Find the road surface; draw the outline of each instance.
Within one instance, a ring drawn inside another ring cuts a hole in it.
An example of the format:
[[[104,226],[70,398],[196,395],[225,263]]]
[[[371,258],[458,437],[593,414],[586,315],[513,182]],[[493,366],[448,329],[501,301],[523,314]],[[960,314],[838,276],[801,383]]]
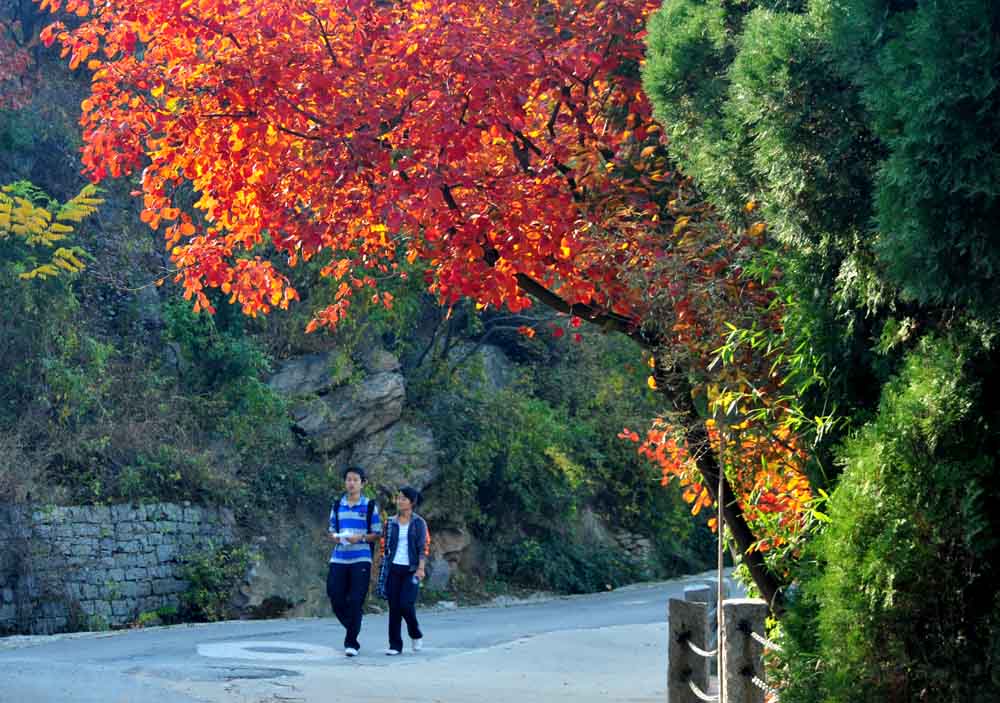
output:
[[[710,573],[661,583],[630,586],[605,593],[522,602],[506,606],[417,610],[426,637],[423,652],[412,653],[408,642],[403,656],[386,657],[386,615],[365,615],[360,656],[346,659],[342,653],[343,630],[334,618],[228,622],[113,632],[0,639],[0,703],[336,703],[516,701],[520,703],[591,702],[665,703],[666,697],[666,613],[668,597],[683,597],[683,588],[709,578]]]

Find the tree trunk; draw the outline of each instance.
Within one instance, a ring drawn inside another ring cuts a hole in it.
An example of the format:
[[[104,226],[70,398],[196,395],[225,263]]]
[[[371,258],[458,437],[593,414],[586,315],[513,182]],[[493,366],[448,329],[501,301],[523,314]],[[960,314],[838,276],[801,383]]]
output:
[[[723,496],[718,496],[720,464],[712,451],[695,452],[697,467],[702,474],[710,495],[721,508],[723,520],[749,569],[752,579],[775,617],[780,617],[784,611],[781,589],[782,583],[767,566],[761,553],[751,548],[756,539],[749,527],[727,479],[723,478]],[[556,294],[524,274],[517,274],[520,287],[548,307],[562,313],[576,315],[607,330],[618,331],[633,339],[644,348],[655,352],[660,345],[659,340],[648,337],[632,319],[588,305],[570,305]],[[658,368],[653,371],[658,387],[671,404],[683,415],[687,424],[689,444],[695,447],[709,447],[707,428],[693,401],[692,390],[683,372]]]
[[[657,373],[657,383],[674,407],[688,419],[687,433],[689,446],[706,450],[693,452],[697,466],[704,479],[708,492],[721,508],[722,517],[731,534],[755,584],[775,617],[780,617],[784,611],[781,589],[782,583],[767,566],[761,552],[750,548],[757,539],[749,527],[727,478],[722,477],[723,496],[718,496],[721,468],[715,453],[711,451],[706,423],[699,415],[693,401],[690,385],[686,382],[661,383],[661,373]],[[682,374],[676,374],[671,377],[675,379]]]

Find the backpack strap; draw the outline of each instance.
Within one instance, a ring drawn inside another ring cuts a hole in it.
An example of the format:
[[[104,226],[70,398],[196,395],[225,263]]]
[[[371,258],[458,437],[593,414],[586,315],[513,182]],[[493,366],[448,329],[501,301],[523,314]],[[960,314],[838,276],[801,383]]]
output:
[[[338,497],[333,509],[334,521],[334,532],[340,533],[340,527],[339,514],[341,505],[343,500],[343,496]]]
[[[375,500],[369,499],[367,504],[366,525],[366,533],[371,533],[372,523],[373,519],[373,515],[376,505]]]

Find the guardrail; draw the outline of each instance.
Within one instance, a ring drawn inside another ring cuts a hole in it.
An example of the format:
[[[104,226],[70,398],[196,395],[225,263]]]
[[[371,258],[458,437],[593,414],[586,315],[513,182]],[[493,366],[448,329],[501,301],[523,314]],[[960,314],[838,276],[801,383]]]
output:
[[[778,703],[778,692],[766,683],[762,660],[764,649],[779,650],[778,646],[764,637],[764,623],[768,610],[766,602],[759,599],[723,599],[721,611],[721,643],[713,648],[713,611],[710,595],[705,603],[694,600],[706,593],[686,593],[691,600],[670,599],[668,607],[669,630],[668,651],[668,699],[670,703],[766,703]],[[718,692],[710,692],[712,660],[718,661]]]

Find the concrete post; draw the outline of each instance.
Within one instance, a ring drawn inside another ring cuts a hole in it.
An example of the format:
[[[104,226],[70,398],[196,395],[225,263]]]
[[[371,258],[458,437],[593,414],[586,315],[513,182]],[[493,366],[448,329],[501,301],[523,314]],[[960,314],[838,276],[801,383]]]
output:
[[[689,688],[688,681],[693,681],[700,690],[707,691],[709,684],[709,660],[694,653],[687,645],[688,640],[700,648],[707,649],[708,633],[707,606],[702,603],[682,601],[678,599],[670,599],[668,609],[668,703],[701,703]]]
[[[714,599],[714,593],[708,585],[701,584],[697,585],[684,587],[684,601],[703,603],[710,605]]]
[[[752,638],[749,633],[754,632],[761,636],[765,634],[764,623],[768,613],[767,603],[760,599],[726,599],[722,604],[724,660],[721,685],[722,699],[726,703],[764,703],[765,692],[752,681],[753,676],[764,679],[763,664],[763,645]]]
[[[713,583],[688,586],[684,588],[684,600],[691,602],[704,603],[707,607],[708,638],[704,649],[708,650],[716,648],[717,640],[717,586]],[[709,675],[715,677],[718,673],[717,658],[710,658],[709,663]]]

